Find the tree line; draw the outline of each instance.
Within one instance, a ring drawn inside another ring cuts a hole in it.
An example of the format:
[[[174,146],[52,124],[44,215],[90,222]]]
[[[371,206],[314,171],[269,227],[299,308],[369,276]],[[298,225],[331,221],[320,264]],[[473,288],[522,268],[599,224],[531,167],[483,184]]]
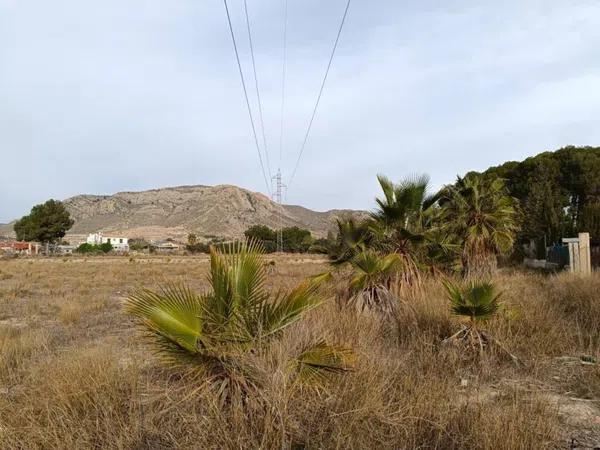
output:
[[[489,168],[481,174],[487,179],[500,178],[506,180],[506,186],[509,194],[519,200],[523,215],[518,238],[519,242],[535,239],[548,245],[559,242],[562,237],[574,236],[579,232],[589,232],[592,237],[600,237],[600,147],[578,147],[568,146],[553,152],[545,152],[518,162],[507,162],[499,166]]]

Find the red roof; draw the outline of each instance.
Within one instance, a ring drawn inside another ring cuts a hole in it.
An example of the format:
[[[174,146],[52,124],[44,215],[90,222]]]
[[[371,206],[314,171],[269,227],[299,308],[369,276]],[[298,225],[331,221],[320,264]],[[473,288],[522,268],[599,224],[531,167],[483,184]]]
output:
[[[7,242],[3,243],[0,243],[0,248],[8,248],[16,250],[28,250],[30,244],[27,242]]]

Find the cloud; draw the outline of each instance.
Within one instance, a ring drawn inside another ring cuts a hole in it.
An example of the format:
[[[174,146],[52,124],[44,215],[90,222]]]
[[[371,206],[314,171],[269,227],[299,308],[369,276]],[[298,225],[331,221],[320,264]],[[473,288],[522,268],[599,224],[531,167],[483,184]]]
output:
[[[456,174],[570,144],[595,145],[600,137],[596,119],[600,114],[600,61],[596,56],[600,41],[600,4],[591,1],[473,2],[462,1],[405,3],[388,0],[371,4],[354,2],[299,171],[287,199],[316,209],[346,207],[369,208],[377,191],[375,174],[381,171],[396,179],[408,174],[428,172],[435,186],[451,181]],[[100,2],[61,0],[53,2],[0,0],[0,156],[4,170],[0,179],[0,222],[25,214],[35,202],[83,193],[106,193],[171,185],[230,183],[265,192],[222,6],[219,2],[116,0]],[[287,93],[284,126],[282,170],[289,177],[306,128],[345,0],[290,2]],[[282,3],[263,0],[249,3],[272,169],[279,164],[279,111],[281,99]],[[253,88],[241,0],[229,0],[250,94]]]

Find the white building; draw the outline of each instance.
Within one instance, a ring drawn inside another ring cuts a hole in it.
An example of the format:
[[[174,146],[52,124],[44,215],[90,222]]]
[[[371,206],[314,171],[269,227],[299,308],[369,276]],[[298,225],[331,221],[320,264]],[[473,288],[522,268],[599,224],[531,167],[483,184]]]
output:
[[[111,244],[114,250],[119,251],[129,251],[128,238],[124,237],[104,236],[101,232],[97,233],[89,234],[86,241],[88,244],[95,245],[100,245],[106,243]]]

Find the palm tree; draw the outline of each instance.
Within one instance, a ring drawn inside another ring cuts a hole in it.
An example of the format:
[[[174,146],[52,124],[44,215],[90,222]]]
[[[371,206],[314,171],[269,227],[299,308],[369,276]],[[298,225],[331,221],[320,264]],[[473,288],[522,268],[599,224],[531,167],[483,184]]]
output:
[[[494,285],[489,282],[476,282],[472,281],[464,287],[448,282],[444,283],[451,306],[452,313],[466,320],[466,324],[455,334],[444,340],[444,343],[453,342],[462,342],[473,348],[479,348],[480,355],[484,353],[484,348],[494,344],[508,354],[517,363],[517,358],[505,349],[505,347],[483,330],[480,326],[493,317],[500,309],[499,299],[502,293],[497,293]]]
[[[430,205],[427,193],[429,182],[429,178],[425,175],[410,177],[396,184],[383,175],[378,175],[378,181],[385,197],[381,198],[376,198],[377,208],[372,214],[373,219],[378,223],[385,226],[392,233],[391,238],[396,240],[399,244],[405,237],[398,235],[393,234],[402,232],[402,230],[414,232],[422,230],[422,225],[423,211]]]
[[[378,180],[384,195],[383,198],[376,198],[377,208],[371,215],[372,220],[369,224],[375,246],[385,253],[395,253],[400,257],[402,269],[400,276],[403,284],[411,285],[419,282],[420,278],[421,266],[427,262],[428,247],[434,243],[430,231],[429,215],[436,199],[427,195],[429,178],[425,175],[408,178],[396,184],[383,175],[379,175]]]
[[[400,258],[395,254],[389,254],[383,256],[372,250],[364,250],[350,260],[350,264],[354,270],[354,274],[350,283],[351,301],[361,310],[374,308],[378,309],[382,312],[392,312],[397,302],[392,292],[393,286],[393,281],[401,263]]]
[[[151,336],[155,352],[164,362],[190,373],[204,377],[208,386],[214,388],[224,402],[245,397],[260,387],[260,375],[249,361],[250,357],[265,351],[269,343],[276,339],[305,313],[319,306],[322,301],[317,289],[323,277],[307,280],[288,293],[272,295],[267,291],[265,267],[262,261],[262,247],[255,242],[230,244],[223,253],[212,247],[210,257],[210,272],[208,278],[212,290],[200,295],[183,285],[168,285],[159,292],[143,289],[128,298],[125,304],[125,311],[137,317],[140,327]],[[321,382],[330,375],[350,370],[354,352],[346,348],[328,345],[322,340],[318,340],[294,358],[290,366],[295,379],[305,382]]]
[[[337,266],[347,263],[355,256],[362,251],[370,244],[371,238],[367,221],[359,222],[351,217],[342,217],[336,219],[337,233],[337,237],[335,243],[329,252],[329,258],[332,265]]]
[[[497,178],[491,180],[477,174],[472,174],[465,177],[459,178],[455,184],[444,188],[439,200],[441,211],[440,217],[442,229],[448,233],[456,235],[461,243],[460,255],[462,267],[464,277],[486,277],[492,274],[497,268],[497,256],[506,254],[512,249],[518,229],[517,221],[518,209],[518,201],[509,195],[504,180]]]
[[[449,247],[454,243],[433,226],[439,212],[437,203],[438,197],[430,197],[427,193],[429,179],[425,175],[408,178],[396,184],[383,175],[378,175],[378,180],[384,196],[376,199],[377,209],[371,213],[368,219],[358,222],[351,219],[337,219],[338,232],[336,245],[330,253],[330,262],[335,266],[349,264],[353,270],[353,277],[350,286],[351,302],[360,304],[362,309],[373,307],[389,311],[393,304],[392,287],[398,287],[400,292],[406,286],[419,287],[421,279],[421,273],[426,270],[432,273],[438,273],[436,264],[446,261]]]

